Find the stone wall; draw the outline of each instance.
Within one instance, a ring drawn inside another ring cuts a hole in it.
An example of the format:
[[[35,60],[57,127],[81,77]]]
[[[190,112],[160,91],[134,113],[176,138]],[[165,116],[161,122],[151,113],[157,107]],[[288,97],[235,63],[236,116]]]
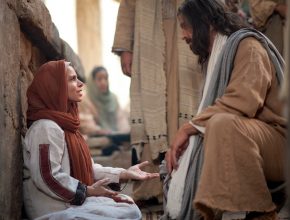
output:
[[[286,29],[285,40],[285,44],[286,50],[285,48],[286,54],[285,58],[286,64],[286,72],[287,76],[286,78],[287,80],[286,85],[284,91],[286,98],[287,96],[288,102],[288,138],[287,142],[288,148],[287,167],[286,172],[287,180],[287,184],[288,200],[286,206],[286,207],[288,207],[289,214],[290,212],[290,128],[289,122],[290,118],[290,97],[289,93],[290,77],[290,41],[289,43],[290,35],[290,8],[288,4],[287,15]]]
[[[81,79],[84,79],[84,70],[79,58],[73,51],[67,43],[60,39],[58,32],[52,21],[49,13],[42,1],[38,0],[0,0],[0,100],[0,201],[0,220],[5,219],[21,219],[22,195],[22,156],[21,135],[24,135],[26,130],[26,111],[27,107],[26,100],[26,91],[30,83],[33,78],[33,74],[41,64],[49,60],[64,59],[71,61]]]

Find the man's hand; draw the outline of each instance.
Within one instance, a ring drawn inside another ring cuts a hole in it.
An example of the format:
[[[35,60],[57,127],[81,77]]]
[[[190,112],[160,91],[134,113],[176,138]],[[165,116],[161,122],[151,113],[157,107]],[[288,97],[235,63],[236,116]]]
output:
[[[165,157],[166,163],[167,168],[169,173],[171,173],[173,169],[177,169],[178,164],[178,160],[188,146],[189,141],[189,137],[198,133],[198,130],[190,124],[188,123],[186,123],[179,129],[173,141],[173,143],[170,148],[167,152]]]
[[[150,162],[146,161],[139,164],[132,166],[126,170],[122,172],[121,171],[120,178],[122,180],[127,180],[131,179],[136,180],[146,180],[159,177],[159,173],[148,173],[144,171],[143,171],[140,169],[148,165],[149,163]]]
[[[131,77],[131,71],[133,55],[132,52],[127,51],[123,51],[121,54],[121,65],[123,73],[128,76]]]

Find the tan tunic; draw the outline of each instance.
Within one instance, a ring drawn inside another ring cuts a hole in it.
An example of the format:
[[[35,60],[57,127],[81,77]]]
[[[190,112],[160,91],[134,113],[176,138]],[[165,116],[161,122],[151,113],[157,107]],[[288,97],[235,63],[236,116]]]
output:
[[[186,44],[182,41],[176,17],[176,9],[181,0],[166,0],[162,1],[152,0],[148,1],[134,0],[122,0],[119,9],[114,43],[112,51],[118,54],[122,51],[129,51],[133,52],[133,57],[130,92],[131,104],[131,138],[132,144],[149,143],[151,154],[153,160],[157,159],[160,152],[165,152],[168,148],[168,141],[172,140],[177,130],[178,126],[192,118],[195,114],[201,94],[200,86],[203,80],[201,73],[200,67],[197,63],[197,59]]]
[[[144,144],[141,161],[148,160],[153,163],[147,169],[148,172],[159,172],[158,164],[154,164],[153,160],[158,159],[159,153],[167,151],[170,142],[173,138],[179,126],[192,118],[196,111],[201,93],[200,87],[203,79],[199,66],[197,66],[197,59],[192,53],[186,44],[182,40],[180,35],[176,17],[176,6],[182,1],[170,0],[164,1],[122,0],[120,5],[115,37],[113,48],[113,52],[117,53],[121,51],[133,51],[133,58],[130,95],[131,97],[131,136],[132,144]],[[162,189],[160,180],[151,180],[141,183],[136,183],[134,189],[134,199],[147,199],[153,196],[161,196]],[[145,39],[157,36],[155,41],[156,47],[152,48],[151,41]],[[141,48],[145,51],[144,46],[147,50],[144,56],[140,55]],[[155,58],[155,54],[161,51],[161,55]],[[150,18],[156,16],[153,24]],[[160,28],[156,27],[157,22],[161,24]],[[152,142],[152,137],[158,139]],[[158,30],[163,30],[159,34]],[[139,37],[143,34],[147,36]]]
[[[234,67],[229,84],[226,89],[225,93],[221,98],[217,99],[214,105],[209,107],[193,119],[194,123],[205,127],[207,122],[215,113],[223,113],[225,112],[247,117],[251,118],[255,118],[269,124],[284,136],[286,131],[286,120],[282,115],[283,106],[282,105],[278,98],[280,88],[277,82],[274,67],[267,54],[266,50],[253,38],[247,38],[242,41],[239,46],[234,63]]]
[[[271,195],[266,184],[266,180],[279,181],[284,180],[283,169],[285,146],[286,119],[282,117],[282,105],[278,98],[279,90],[275,71],[266,51],[256,39],[252,38],[243,39],[238,48],[230,81],[223,96],[193,119],[193,123],[205,127],[204,149],[205,148],[203,168],[195,200],[196,207],[211,219],[211,212],[208,207],[221,210],[232,211],[272,211],[275,207],[271,199]]]

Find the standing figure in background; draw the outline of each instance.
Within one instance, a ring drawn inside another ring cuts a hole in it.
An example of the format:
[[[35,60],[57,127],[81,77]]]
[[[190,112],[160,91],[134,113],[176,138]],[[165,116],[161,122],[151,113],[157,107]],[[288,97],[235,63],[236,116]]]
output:
[[[102,129],[107,131],[107,133],[124,132],[129,132],[128,118],[123,117],[126,115],[122,115],[118,100],[115,94],[110,91],[109,86],[108,72],[104,67],[98,66],[93,69],[91,75],[91,79],[88,83],[88,94],[91,101],[95,107],[97,112],[95,119],[97,123]]]
[[[253,20],[253,24],[255,28],[262,32],[271,40],[282,55],[284,51],[283,52],[284,45],[283,47],[284,35],[284,22],[286,15],[286,9],[287,9],[286,5],[285,0],[249,0],[249,5],[251,16]]]
[[[151,171],[158,172],[160,161],[162,161],[171,141],[180,126],[189,120],[195,115],[198,103],[201,95],[200,86],[203,80],[200,67],[197,61],[197,57],[183,44],[178,28],[176,16],[176,10],[182,0],[152,0],[148,1],[140,0],[122,0],[120,3],[114,43],[112,51],[120,56],[123,73],[131,78],[130,96],[131,100],[131,143],[136,151],[137,158],[142,161],[149,160],[152,165],[147,167],[147,171]],[[137,200],[146,200],[154,197],[161,201],[162,197],[162,183],[156,179],[145,183],[135,183],[133,189],[133,197]]]

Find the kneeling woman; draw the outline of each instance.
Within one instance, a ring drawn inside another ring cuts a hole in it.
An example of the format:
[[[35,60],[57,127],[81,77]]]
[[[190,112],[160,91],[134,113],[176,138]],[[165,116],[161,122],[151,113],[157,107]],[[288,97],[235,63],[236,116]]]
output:
[[[107,187],[109,183],[117,183],[131,179],[142,180],[159,177],[157,173],[152,174],[141,171],[142,166],[146,166],[146,163],[139,164],[128,169],[105,167],[93,163],[87,146],[79,131],[79,122],[77,102],[82,100],[83,83],[78,80],[76,73],[69,63],[62,60],[49,62],[41,66],[27,92],[28,102],[27,118],[29,129],[25,137],[24,156],[24,202],[26,211],[29,218],[50,219],[141,219],[141,213],[130,197],[116,193]]]

